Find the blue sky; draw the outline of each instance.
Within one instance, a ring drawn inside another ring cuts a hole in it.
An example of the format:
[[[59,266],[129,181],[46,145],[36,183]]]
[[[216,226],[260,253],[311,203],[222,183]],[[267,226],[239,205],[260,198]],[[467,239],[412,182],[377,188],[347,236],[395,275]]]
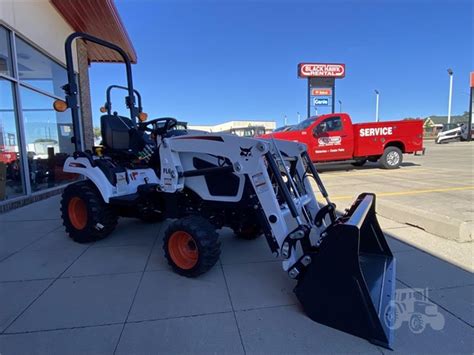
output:
[[[115,0],[116,4],[138,55],[138,64],[133,66],[135,86],[142,92],[145,110],[153,117],[170,116],[196,124],[213,124],[229,120],[244,119],[276,120],[279,126],[287,114],[289,123],[295,123],[298,111],[304,118],[306,111],[306,81],[296,77],[297,62],[341,62],[346,64],[346,78],[337,81],[336,98],[343,101],[343,111],[350,113],[355,121],[372,121],[375,114],[375,88],[380,91],[380,116],[382,120],[447,114],[449,81],[447,67],[454,69],[453,115],[468,110],[469,72],[474,70],[473,34],[473,4],[472,0],[326,1],[150,1]],[[92,64],[91,79],[94,119],[98,120],[100,113],[98,109],[105,99],[105,86],[125,82],[124,67],[118,64]],[[124,100],[115,98],[117,106]]]

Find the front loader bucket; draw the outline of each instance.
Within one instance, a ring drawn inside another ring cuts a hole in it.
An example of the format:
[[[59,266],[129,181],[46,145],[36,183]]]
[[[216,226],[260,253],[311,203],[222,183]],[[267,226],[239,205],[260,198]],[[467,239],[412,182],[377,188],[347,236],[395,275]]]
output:
[[[375,194],[361,194],[346,215],[342,217],[326,229],[327,235],[323,240],[318,251],[310,254],[312,261],[301,276],[294,291],[308,316],[315,321],[366,339],[373,343],[390,349],[393,338],[393,332],[388,321],[393,318],[391,314],[392,307],[387,307],[394,296],[396,263],[377,220],[375,212]]]

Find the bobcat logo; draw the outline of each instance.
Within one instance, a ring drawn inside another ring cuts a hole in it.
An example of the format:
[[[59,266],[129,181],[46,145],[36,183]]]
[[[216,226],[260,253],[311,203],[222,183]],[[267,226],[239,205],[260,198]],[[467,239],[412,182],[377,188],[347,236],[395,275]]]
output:
[[[241,153],[240,151],[240,156],[245,157],[245,160],[248,161],[249,157],[253,156],[251,152],[252,148],[253,147],[247,148],[240,147]]]

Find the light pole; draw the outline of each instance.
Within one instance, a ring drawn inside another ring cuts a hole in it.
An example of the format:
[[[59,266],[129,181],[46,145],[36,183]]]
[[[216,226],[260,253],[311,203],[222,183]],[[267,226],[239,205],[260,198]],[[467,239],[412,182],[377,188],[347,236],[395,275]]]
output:
[[[287,126],[287,116],[285,113],[284,118],[284,125]]]
[[[471,141],[472,140],[472,136],[473,130],[472,132],[473,114],[474,94],[474,72],[470,72],[470,95],[469,114],[468,125],[468,129],[467,133],[468,133],[467,141]]]
[[[447,71],[449,75],[450,80],[449,83],[449,89],[448,108],[448,124],[452,123],[451,122],[451,116],[452,98],[453,80],[453,70],[450,68],[448,68]]]
[[[297,112],[297,122],[300,123],[301,116],[299,112]]]
[[[339,112],[342,112],[342,100],[338,100],[338,102],[340,106]]]
[[[375,118],[376,122],[379,122],[379,96],[380,94],[378,90],[377,89],[373,90],[375,91],[376,97],[376,113]]]

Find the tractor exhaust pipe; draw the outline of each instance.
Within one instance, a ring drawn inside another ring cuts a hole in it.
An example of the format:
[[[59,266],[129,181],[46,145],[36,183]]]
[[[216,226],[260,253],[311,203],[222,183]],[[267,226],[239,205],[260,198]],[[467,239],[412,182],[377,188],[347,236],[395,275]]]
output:
[[[312,261],[299,278],[294,291],[308,316],[315,321],[366,339],[373,343],[390,349],[393,341],[393,331],[388,320],[393,319],[392,308],[387,306],[394,297],[396,281],[395,277],[396,263],[377,220],[375,210],[375,195],[366,193],[360,195],[349,211],[326,229],[327,235],[322,241],[319,250],[305,254],[310,256]]]

